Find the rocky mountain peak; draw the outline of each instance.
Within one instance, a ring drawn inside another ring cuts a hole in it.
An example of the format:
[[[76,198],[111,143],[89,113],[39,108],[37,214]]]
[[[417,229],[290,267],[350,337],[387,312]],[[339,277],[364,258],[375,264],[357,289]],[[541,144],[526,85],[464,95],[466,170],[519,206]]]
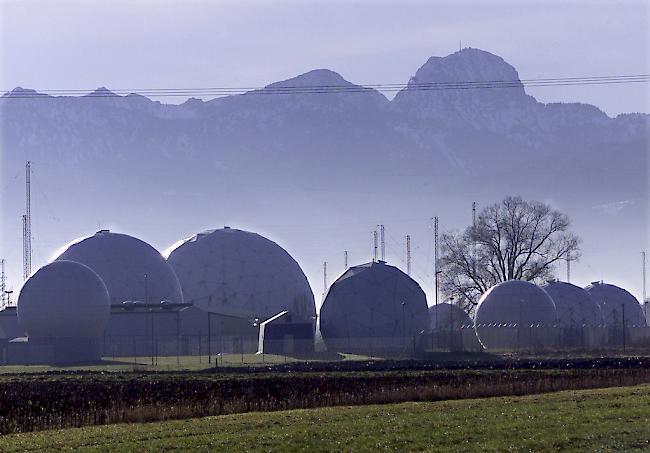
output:
[[[84,97],[119,97],[117,94],[109,90],[105,87],[100,87],[89,93]]]
[[[469,127],[479,130],[491,130],[495,132],[509,132],[522,127],[534,127],[536,113],[540,106],[533,97],[526,95],[523,85],[515,68],[500,57],[480,49],[466,48],[444,57],[432,57],[418,69],[405,88],[397,94],[393,102],[394,107],[403,115],[420,120],[433,123],[438,126],[453,130]],[[504,84],[497,82],[509,82]]]
[[[315,69],[292,78],[282,81],[276,82],[266,86],[265,88],[307,87],[321,87],[325,86],[329,87],[336,86],[350,86],[355,85],[346,80],[338,73],[328,69]]]
[[[410,82],[415,83],[427,83],[434,82],[438,83],[455,82],[483,82],[506,81],[519,82],[519,76],[515,68],[498,56],[483,50],[472,48],[466,48],[445,57],[432,57],[422,66],[418,70]]]
[[[20,97],[43,96],[47,96],[46,94],[40,93],[33,89],[28,89],[20,87],[17,87],[12,90],[3,94],[2,97]]]

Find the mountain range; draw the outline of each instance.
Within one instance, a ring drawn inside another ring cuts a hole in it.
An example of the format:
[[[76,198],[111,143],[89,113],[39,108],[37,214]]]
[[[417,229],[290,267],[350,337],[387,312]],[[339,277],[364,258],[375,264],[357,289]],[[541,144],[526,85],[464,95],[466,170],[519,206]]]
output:
[[[319,69],[245,93],[206,100],[192,98],[179,105],[161,103],[137,94],[119,96],[102,87],[86,96],[21,96],[35,91],[18,87],[0,97],[0,125],[2,133],[3,180],[13,182],[28,159],[43,170],[41,182],[45,199],[70,196],[75,208],[67,208],[63,201],[51,201],[53,216],[99,217],[97,209],[119,216],[134,212],[156,216],[156,211],[173,205],[175,228],[192,228],[181,221],[195,215],[199,207],[220,212],[212,217],[255,219],[251,209],[268,218],[300,218],[297,209],[309,210],[311,217],[324,210],[330,218],[389,211],[397,205],[395,216],[404,217],[406,212],[433,211],[432,205],[450,203],[454,199],[491,198],[507,193],[519,193],[545,200],[567,200],[566,207],[636,200],[634,218],[643,223],[647,198],[650,116],[638,112],[611,117],[593,105],[574,103],[542,103],[527,94],[515,68],[496,55],[470,47],[444,57],[431,57],[391,100],[375,89],[355,85],[329,69]],[[509,88],[419,90],[421,84],[515,80]],[[12,218],[22,211],[22,186],[5,183],[3,215]],[[357,87],[339,92],[276,94],[281,88],[318,86]],[[209,215],[200,221],[209,224]]]

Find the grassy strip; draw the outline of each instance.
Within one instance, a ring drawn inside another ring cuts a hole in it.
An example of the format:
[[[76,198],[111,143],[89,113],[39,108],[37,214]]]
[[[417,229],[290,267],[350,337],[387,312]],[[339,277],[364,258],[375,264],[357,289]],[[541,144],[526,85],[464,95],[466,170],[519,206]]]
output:
[[[159,451],[165,449],[199,449],[205,451],[425,451],[625,451],[650,449],[650,385],[636,387],[564,392],[536,396],[492,398],[454,401],[327,408],[266,413],[251,413],[147,424],[117,425],[11,435],[0,438],[0,450],[5,451],[64,449],[80,449],[92,451]]]
[[[15,381],[0,384],[0,432],[7,433],[128,422],[145,422],[259,411],[273,411],[331,406],[474,398],[478,397],[535,394],[562,390],[617,386],[627,386],[650,382],[650,369],[603,369],[599,370],[559,370],[445,371],[412,373],[320,375],[316,374],[297,376],[289,374],[247,379],[182,379],[107,381],[79,380],[42,382],[36,381]]]

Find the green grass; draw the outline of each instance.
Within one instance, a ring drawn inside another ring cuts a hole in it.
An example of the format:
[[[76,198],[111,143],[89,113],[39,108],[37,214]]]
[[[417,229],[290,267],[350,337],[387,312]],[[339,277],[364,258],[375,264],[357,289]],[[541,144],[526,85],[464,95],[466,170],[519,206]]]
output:
[[[27,373],[38,373],[50,371],[104,371],[111,372],[139,370],[162,371],[178,371],[189,370],[194,371],[208,369],[217,366],[237,367],[242,366],[260,366],[296,362],[297,358],[274,355],[268,355],[244,354],[243,361],[241,354],[225,354],[217,358],[213,356],[209,364],[207,356],[184,356],[158,357],[155,361],[155,365],[151,366],[151,358],[140,356],[136,358],[132,357],[104,357],[102,363],[85,365],[56,366],[44,365],[10,365],[0,366],[0,374]]]
[[[267,354],[263,355],[253,354],[224,354],[219,356],[212,356],[210,363],[207,356],[163,356],[155,358],[154,365],[151,365],[151,357],[144,356],[132,357],[104,357],[101,363],[96,364],[63,366],[45,365],[6,365],[0,366],[0,374],[29,373],[39,373],[51,371],[100,371],[113,372],[138,370],[136,371],[198,371],[220,366],[231,367],[240,367],[261,366],[296,362],[305,360],[287,356]],[[382,360],[373,357],[349,354],[341,354],[341,359],[354,361],[363,360]],[[333,357],[329,356],[322,359],[316,358],[309,361],[331,361]]]
[[[63,449],[79,449],[99,451],[159,451],[165,449],[194,449],[217,451],[529,451],[613,451],[650,450],[650,384],[635,387],[563,392],[536,396],[493,398],[425,403],[409,403],[352,407],[340,407],[267,413],[252,413],[157,423],[102,426],[10,435],[0,438],[0,451]]]

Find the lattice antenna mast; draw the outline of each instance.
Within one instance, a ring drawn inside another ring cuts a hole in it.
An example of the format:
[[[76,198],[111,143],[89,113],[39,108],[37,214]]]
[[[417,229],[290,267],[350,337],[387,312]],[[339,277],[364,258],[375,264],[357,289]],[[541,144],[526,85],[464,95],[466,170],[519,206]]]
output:
[[[377,261],[378,249],[378,235],[377,230],[374,230],[373,233],[373,262],[375,262]]]
[[[26,204],[25,213],[23,217],[23,274],[25,281],[31,273],[31,261],[32,255],[31,248],[31,161],[26,161]]]
[[[6,307],[8,305],[7,301],[6,286],[5,261],[5,259],[0,259],[0,304],[2,308]]]
[[[346,249],[344,252],[344,268],[346,271],[349,267],[348,262],[348,252]]]
[[[327,275],[327,263],[326,260],[323,264],[323,297],[327,291],[328,286]]]
[[[26,281],[30,273],[30,269],[28,245],[28,240],[27,242],[28,235],[27,218],[26,214],[23,214],[22,217],[23,241],[23,277]]]
[[[411,276],[411,239],[410,235],[406,235],[406,257],[407,275]]]
[[[381,261],[385,261],[385,226],[382,224],[378,225],[377,226],[379,227],[380,245]]]
[[[438,234],[439,232],[438,217],[433,217],[434,225],[434,273],[435,295],[435,305],[438,306],[439,296],[439,249]]]
[[[567,273],[566,280],[567,283],[570,283],[571,279],[571,264],[572,258],[570,254],[568,254],[566,260],[567,267],[566,268]]]

